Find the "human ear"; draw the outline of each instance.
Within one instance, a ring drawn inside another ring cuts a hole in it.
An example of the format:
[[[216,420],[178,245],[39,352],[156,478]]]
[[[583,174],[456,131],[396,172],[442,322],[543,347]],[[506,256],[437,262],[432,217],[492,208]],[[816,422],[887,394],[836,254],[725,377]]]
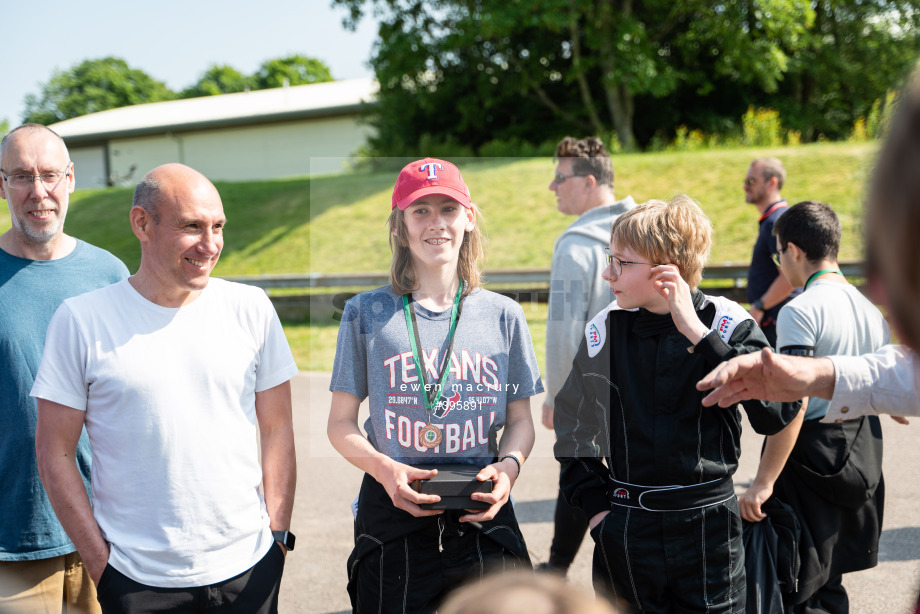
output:
[[[67,191],[69,194],[74,192],[75,188],[75,176],[74,165],[72,161],[67,170],[67,180],[68,186]]]
[[[465,227],[465,232],[471,232],[475,228],[476,224],[476,219],[475,214],[472,208],[464,208],[466,212],[468,222]]]
[[[145,242],[148,227],[152,222],[151,218],[146,210],[139,206],[135,206],[130,210],[129,217],[132,230],[136,236],[141,242]]]

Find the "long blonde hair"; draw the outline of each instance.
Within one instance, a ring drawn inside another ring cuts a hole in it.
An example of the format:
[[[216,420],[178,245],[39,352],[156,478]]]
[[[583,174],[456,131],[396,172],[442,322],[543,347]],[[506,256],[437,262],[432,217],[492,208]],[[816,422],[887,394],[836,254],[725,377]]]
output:
[[[390,284],[397,295],[409,294],[418,289],[418,281],[412,262],[406,227],[404,210],[393,208],[388,219],[390,233],[389,242],[393,256],[389,277]],[[476,205],[472,203],[471,208],[476,222],[473,230],[465,232],[460,249],[457,272],[464,285],[463,295],[467,295],[482,284],[482,272],[480,267],[484,254],[485,235],[481,213]]]

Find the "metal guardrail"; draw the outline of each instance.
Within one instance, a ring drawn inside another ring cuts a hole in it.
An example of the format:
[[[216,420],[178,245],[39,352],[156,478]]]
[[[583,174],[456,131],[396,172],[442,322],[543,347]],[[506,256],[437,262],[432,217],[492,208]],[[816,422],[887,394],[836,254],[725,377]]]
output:
[[[334,323],[346,300],[359,291],[380,287],[388,284],[388,274],[384,272],[366,272],[368,273],[310,274],[291,274],[268,276],[234,276],[226,279],[263,288],[269,295],[280,317],[293,322]],[[544,303],[549,299],[550,269],[494,269],[485,272],[485,280],[489,289],[523,303],[533,302]],[[740,302],[746,302],[746,283],[748,267],[746,263],[724,263],[711,265],[704,270],[704,289],[707,294],[722,296]],[[842,272],[849,277],[863,277],[863,261],[840,261]],[[272,290],[286,290],[274,294]]]
[[[232,281],[252,285],[268,290],[275,289],[309,289],[358,287],[375,288],[388,284],[388,274],[384,272],[368,272],[364,273],[334,273],[289,274],[268,276],[237,276],[224,278]],[[495,269],[485,271],[485,280],[489,287],[493,289],[511,286],[541,286],[548,287],[550,279],[550,268],[531,268],[529,269]],[[733,288],[745,287],[749,263],[730,262],[711,265],[705,268],[703,278],[708,281],[730,280]],[[841,271],[848,277],[862,277],[864,273],[864,262],[860,260],[846,260],[840,262]]]
[[[387,272],[364,272],[360,273],[343,273],[327,274],[323,273],[301,274],[289,274],[270,276],[242,276],[226,277],[227,280],[256,286],[265,289],[306,289],[360,287],[374,288],[386,285],[389,281]],[[486,281],[492,286],[500,286],[512,284],[549,284],[550,269],[502,269],[485,272]]]

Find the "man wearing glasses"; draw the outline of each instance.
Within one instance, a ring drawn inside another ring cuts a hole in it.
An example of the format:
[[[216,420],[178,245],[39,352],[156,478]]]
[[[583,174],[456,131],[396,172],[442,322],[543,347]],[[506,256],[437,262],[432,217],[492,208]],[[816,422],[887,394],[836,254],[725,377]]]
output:
[[[609,288],[599,274],[604,268],[604,249],[607,245],[614,219],[636,205],[630,195],[617,202],[613,188],[614,172],[610,158],[601,139],[592,136],[581,140],[566,136],[558,145],[554,158],[557,164],[554,178],[548,188],[556,194],[557,208],[562,214],[578,217],[555,241],[553,252],[546,336],[546,369],[544,376],[546,391],[542,417],[543,426],[552,430],[554,400],[569,373],[587,322],[609,305],[612,297]],[[560,491],[555,514],[555,529],[548,562],[540,567],[565,575],[577,552],[587,528],[583,512],[568,505]]]
[[[36,402],[28,395],[42,354],[46,328],[61,301],[127,278],[128,271],[122,262],[109,253],[63,233],[70,193],[75,189],[74,168],[63,140],[50,129],[32,123],[11,130],[0,142],[0,196],[7,201],[12,227],[0,236],[0,428],[0,556],[0,612],[23,613],[59,611],[100,612],[94,585],[85,571],[82,561],[58,520],[38,477],[35,449]],[[90,447],[84,431],[76,448],[76,461],[85,489],[90,489]]]
[[[795,510],[802,528],[800,544],[801,566],[796,590],[788,599],[796,606],[790,612],[848,612],[848,597],[842,582],[842,574],[876,566],[884,496],[882,473],[882,431],[877,415],[822,423],[832,402],[815,396],[803,398],[802,413],[781,432],[767,437],[758,471],[749,489],[739,497],[741,517],[752,523],[767,518],[761,506],[774,495]],[[792,206],[774,226],[778,265],[792,284],[805,290],[779,312],[777,349],[780,354],[795,356],[858,356],[876,351],[890,342],[889,327],[879,310],[841,274],[837,261],[841,232],[840,220],[830,207],[817,201],[804,201]]]
[[[747,282],[747,296],[750,306],[749,313],[760,326],[772,346],[776,345],[776,321],[780,308],[796,294],[793,287],[779,271],[772,259],[776,252],[775,240],[772,234],[774,224],[789,206],[780,193],[786,177],[786,172],[781,161],[775,158],[758,158],[751,163],[743,184],[746,202],[755,206],[760,216],[758,236],[754,246]]]

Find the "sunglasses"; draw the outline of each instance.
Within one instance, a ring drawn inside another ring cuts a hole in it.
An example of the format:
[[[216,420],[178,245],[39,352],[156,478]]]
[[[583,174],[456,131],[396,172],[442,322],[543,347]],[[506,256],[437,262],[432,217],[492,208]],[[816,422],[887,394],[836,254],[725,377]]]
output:
[[[583,174],[578,174],[564,175],[558,172],[554,173],[554,181],[557,185],[562,184],[569,178],[576,177],[583,177],[588,176]]]

